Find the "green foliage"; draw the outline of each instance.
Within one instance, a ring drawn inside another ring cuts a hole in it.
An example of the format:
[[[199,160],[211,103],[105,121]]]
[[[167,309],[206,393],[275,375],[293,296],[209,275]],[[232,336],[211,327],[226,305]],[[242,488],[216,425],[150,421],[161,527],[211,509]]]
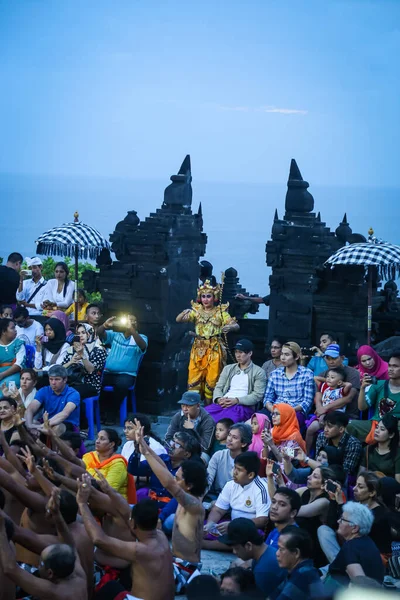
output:
[[[58,263],[51,257],[46,257],[43,261],[43,268],[42,273],[46,280],[54,278],[55,265]],[[84,288],[84,285],[82,277],[83,272],[87,270],[99,271],[94,265],[88,262],[83,262],[79,261],[78,266],[78,288]],[[69,257],[65,257],[63,260],[68,266],[70,270],[70,279],[74,281],[74,261]],[[93,293],[88,293],[88,302],[101,302],[102,300],[101,292],[95,292]],[[0,264],[3,264],[3,257],[0,257]],[[26,263],[23,263],[22,268],[27,268]]]

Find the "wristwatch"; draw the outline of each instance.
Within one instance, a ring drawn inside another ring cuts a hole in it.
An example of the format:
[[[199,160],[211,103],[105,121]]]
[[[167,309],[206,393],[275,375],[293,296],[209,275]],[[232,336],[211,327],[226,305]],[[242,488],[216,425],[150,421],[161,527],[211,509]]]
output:
[[[307,455],[304,460],[305,464],[308,464],[309,462],[309,458]]]

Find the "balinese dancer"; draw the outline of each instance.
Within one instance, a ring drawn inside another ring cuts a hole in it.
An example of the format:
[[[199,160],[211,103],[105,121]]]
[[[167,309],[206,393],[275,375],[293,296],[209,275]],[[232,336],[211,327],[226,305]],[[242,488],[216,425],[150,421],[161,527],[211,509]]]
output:
[[[197,300],[191,302],[192,308],[184,310],[176,318],[177,323],[188,322],[195,322],[195,334],[190,356],[188,379],[188,390],[199,392],[204,400],[205,404],[211,404],[214,389],[222,369],[226,363],[226,350],[223,338],[228,332],[240,330],[235,318],[231,317],[227,311],[229,304],[220,304],[222,292],[220,285],[213,286],[208,279],[198,288]]]

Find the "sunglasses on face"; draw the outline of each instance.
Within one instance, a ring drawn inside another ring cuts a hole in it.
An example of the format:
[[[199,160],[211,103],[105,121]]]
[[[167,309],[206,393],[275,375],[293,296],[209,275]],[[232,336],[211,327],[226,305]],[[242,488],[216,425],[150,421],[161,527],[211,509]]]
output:
[[[201,297],[204,298],[211,298],[214,296],[211,294],[202,294]]]

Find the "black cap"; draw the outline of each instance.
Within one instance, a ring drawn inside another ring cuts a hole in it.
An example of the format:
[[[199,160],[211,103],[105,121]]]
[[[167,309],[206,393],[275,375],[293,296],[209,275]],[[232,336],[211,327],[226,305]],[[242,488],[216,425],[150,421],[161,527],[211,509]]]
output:
[[[243,545],[250,542],[256,545],[261,545],[263,541],[263,538],[258,531],[257,527],[251,519],[243,518],[237,518],[229,523],[228,527],[227,534],[217,537],[218,541],[231,546],[236,545]]]
[[[246,339],[242,339],[237,341],[233,349],[237,349],[246,353],[248,353],[254,350],[254,348],[253,344],[250,340]]]

